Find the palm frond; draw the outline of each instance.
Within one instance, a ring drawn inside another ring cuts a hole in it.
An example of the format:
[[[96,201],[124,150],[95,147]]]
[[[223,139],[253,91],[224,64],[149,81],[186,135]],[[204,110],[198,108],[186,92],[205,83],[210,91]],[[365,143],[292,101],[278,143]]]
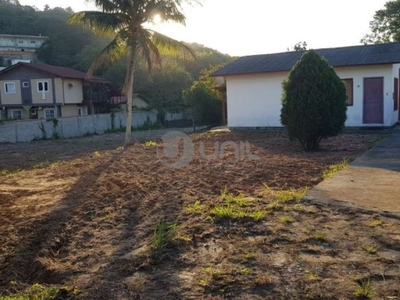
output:
[[[146,13],[144,17],[144,22],[148,22],[153,19],[154,15],[160,15],[163,21],[170,21],[181,24],[185,25],[186,19],[184,15],[180,10],[178,5],[173,1],[167,1],[153,2],[151,1],[146,4],[146,6],[144,10]]]
[[[67,23],[75,25],[80,25],[86,28],[90,29],[96,34],[110,36],[115,36],[116,32],[126,25],[125,15],[121,14],[111,13],[107,13],[96,11],[84,11],[73,14],[69,19]]]
[[[120,58],[128,53],[128,48],[125,41],[122,37],[125,32],[125,29],[119,33],[117,35],[99,54],[94,61],[87,72],[87,77],[90,78],[96,70],[104,66],[114,62],[120,59]]]
[[[167,36],[157,32],[153,30],[148,30],[151,34],[151,40],[154,45],[158,50],[160,54],[166,55],[178,58],[182,58],[186,60],[196,60],[196,55],[194,51],[188,46],[184,43],[171,38]]]

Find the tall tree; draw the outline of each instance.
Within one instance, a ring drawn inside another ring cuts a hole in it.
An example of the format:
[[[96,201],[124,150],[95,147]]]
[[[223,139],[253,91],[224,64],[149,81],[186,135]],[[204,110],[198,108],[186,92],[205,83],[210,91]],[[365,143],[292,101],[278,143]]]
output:
[[[400,41],[400,0],[394,0],[386,2],[384,9],[379,10],[375,12],[374,19],[370,23],[370,27],[371,33],[368,34],[360,41],[365,44],[374,43],[384,43],[396,41]]]
[[[139,55],[142,55],[146,62],[150,73],[154,62],[161,63],[161,53],[164,52],[174,56],[194,57],[194,52],[186,45],[148,28],[147,26],[153,19],[157,15],[161,17],[163,21],[169,21],[184,24],[186,19],[182,11],[182,2],[193,3],[199,1],[197,0],[94,0],[95,5],[102,11],[85,11],[73,14],[69,20],[69,24],[78,24],[91,29],[98,34],[113,37],[113,39],[100,53],[94,61],[88,71],[88,76],[90,76],[99,68],[104,65],[114,62],[126,54],[129,58],[129,61],[122,93],[128,96],[128,109],[125,140],[125,144],[129,143],[132,123],[132,112],[133,86],[135,69]]]

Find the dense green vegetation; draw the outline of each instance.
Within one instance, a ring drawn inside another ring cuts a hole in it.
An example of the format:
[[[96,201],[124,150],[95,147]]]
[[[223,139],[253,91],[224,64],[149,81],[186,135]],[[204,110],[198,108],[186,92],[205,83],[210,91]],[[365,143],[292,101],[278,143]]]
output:
[[[41,34],[50,38],[38,51],[38,57],[42,62],[55,65],[70,67],[86,72],[100,51],[110,42],[109,38],[96,36],[90,31],[79,26],[69,25],[67,21],[73,13],[72,9],[54,8],[50,9],[48,5],[42,8],[20,5],[17,0],[0,0],[0,33],[6,34],[37,35]],[[230,56],[198,44],[189,44],[197,56],[197,61],[186,61],[172,57],[164,57],[162,66],[155,65],[151,77],[148,73],[145,61],[139,61],[136,71],[134,84],[135,92],[139,92],[149,101],[151,106],[162,111],[180,111],[185,106],[182,95],[182,91],[191,87],[193,82],[199,79],[203,70],[215,65],[222,65],[232,60]],[[107,67],[101,69],[95,74],[110,80],[121,90],[124,83],[128,59],[123,57],[121,60]]]
[[[317,53],[312,50],[305,53],[292,69],[288,77],[283,84],[283,93],[281,117],[281,122],[285,126],[290,138],[299,140],[304,150],[309,151],[318,149],[320,141],[324,138],[335,136],[341,131],[344,126],[347,117],[346,94],[345,86],[328,62]]]
[[[376,43],[381,43],[396,42],[400,41],[400,24],[399,20],[400,8],[400,0],[392,0],[387,2],[386,3],[383,9],[376,11],[373,19],[370,23],[370,33],[365,36],[361,41],[361,42],[365,44]]]

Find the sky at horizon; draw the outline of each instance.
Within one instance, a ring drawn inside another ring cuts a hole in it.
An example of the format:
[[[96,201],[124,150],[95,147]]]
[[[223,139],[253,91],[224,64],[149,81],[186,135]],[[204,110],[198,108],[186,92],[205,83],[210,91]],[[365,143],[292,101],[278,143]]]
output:
[[[181,25],[164,23],[152,26],[158,31],[178,40],[189,42],[195,42],[234,56],[239,56],[280,52],[284,52],[298,42],[306,41],[309,48],[324,48],[357,45],[369,30],[369,23],[373,18],[375,11],[383,8],[387,0],[376,0],[372,1],[358,0],[339,0],[327,2],[319,0],[282,0],[278,1],[262,0],[247,0],[244,5],[242,1],[222,0],[203,0],[203,6],[193,6],[185,5],[184,10],[187,18],[186,27]],[[58,0],[19,0],[22,5],[34,5],[42,10],[46,3],[53,7],[71,7],[74,11],[89,10],[95,7],[88,2],[74,0],[69,2]]]

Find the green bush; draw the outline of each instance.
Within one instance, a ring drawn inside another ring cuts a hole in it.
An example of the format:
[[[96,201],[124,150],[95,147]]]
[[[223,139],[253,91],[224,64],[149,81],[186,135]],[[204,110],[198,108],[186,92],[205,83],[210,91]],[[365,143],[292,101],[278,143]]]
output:
[[[283,92],[281,116],[281,122],[285,127],[291,140],[298,139],[305,151],[310,151],[318,149],[320,141],[324,138],[330,137],[338,135],[344,126],[346,119],[346,92],[344,84],[327,61],[315,52],[311,50],[305,53],[292,69],[288,77],[283,84]]]

